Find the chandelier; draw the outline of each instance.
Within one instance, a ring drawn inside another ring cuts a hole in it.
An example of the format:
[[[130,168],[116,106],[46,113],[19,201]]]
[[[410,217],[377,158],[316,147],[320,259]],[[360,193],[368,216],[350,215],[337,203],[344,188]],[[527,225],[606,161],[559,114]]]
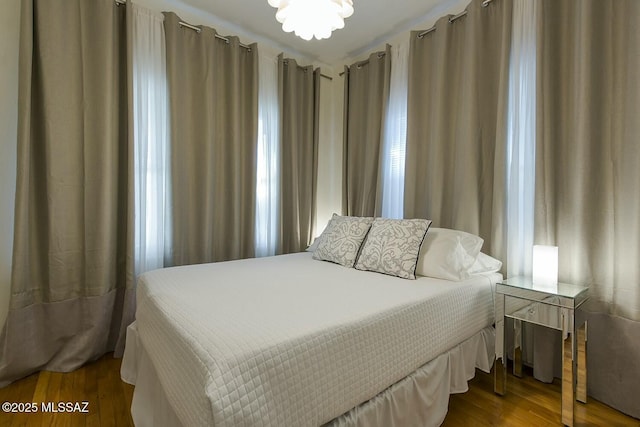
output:
[[[310,40],[314,35],[317,40],[329,38],[333,30],[344,28],[344,19],[352,15],[354,11],[352,0],[268,0],[269,5],[278,9],[276,16],[277,21],[281,23],[283,31],[288,32],[294,32],[296,36],[300,37],[305,40]]]

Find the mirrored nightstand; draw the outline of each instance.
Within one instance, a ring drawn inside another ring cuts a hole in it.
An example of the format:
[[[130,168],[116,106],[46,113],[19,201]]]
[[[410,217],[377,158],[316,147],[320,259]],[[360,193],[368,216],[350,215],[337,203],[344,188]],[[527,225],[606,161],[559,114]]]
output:
[[[588,298],[588,287],[560,283],[550,286],[535,285],[530,277],[513,277],[497,284],[495,297],[496,323],[496,358],[494,364],[494,391],[502,396],[506,391],[507,368],[505,344],[507,340],[506,318],[513,318],[514,330],[514,375],[522,376],[522,338],[521,327],[523,322],[540,325],[562,331],[563,342],[562,373],[562,423],[568,426],[573,426],[575,400],[585,403],[587,398],[586,379],[586,319],[582,316],[576,317],[576,311]]]

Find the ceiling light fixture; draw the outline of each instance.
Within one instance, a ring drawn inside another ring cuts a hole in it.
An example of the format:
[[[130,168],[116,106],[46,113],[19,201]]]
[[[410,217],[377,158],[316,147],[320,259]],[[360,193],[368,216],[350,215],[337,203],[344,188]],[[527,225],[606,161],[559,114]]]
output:
[[[310,40],[314,35],[317,40],[329,38],[333,30],[344,28],[344,19],[352,15],[354,11],[352,0],[268,0],[269,5],[278,9],[276,16],[277,21],[281,23],[283,31],[288,32],[294,32],[296,36],[300,37],[305,40]]]

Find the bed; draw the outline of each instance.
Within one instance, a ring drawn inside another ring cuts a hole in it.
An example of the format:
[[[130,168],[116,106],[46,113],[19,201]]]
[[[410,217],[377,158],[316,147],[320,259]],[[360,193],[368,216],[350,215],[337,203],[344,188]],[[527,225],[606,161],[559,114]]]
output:
[[[136,385],[131,413],[137,426],[256,426],[439,425],[445,417],[450,393],[464,392],[477,367],[489,373],[494,355],[494,321],[493,286],[502,278],[499,273],[478,273],[458,282],[423,276],[410,280],[314,260],[309,252],[263,258],[170,268],[145,273],[138,282],[136,322],[129,327],[121,374],[124,381]]]

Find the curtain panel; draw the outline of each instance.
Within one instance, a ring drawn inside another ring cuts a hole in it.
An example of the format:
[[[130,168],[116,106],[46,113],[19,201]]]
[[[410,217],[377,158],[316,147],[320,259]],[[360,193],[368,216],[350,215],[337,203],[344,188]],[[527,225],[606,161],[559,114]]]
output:
[[[172,252],[170,258],[173,265],[180,265],[230,260],[255,256],[256,145],[258,125],[258,53],[256,44],[247,47],[241,46],[237,37],[217,37],[215,30],[204,26],[197,31],[180,25],[181,19],[173,13],[165,13],[166,58],[169,92],[171,179],[170,219],[172,226]]]
[[[482,250],[504,260],[505,172],[504,173],[511,22],[511,1],[496,0],[484,8],[481,0],[473,0],[466,9],[467,14],[451,22],[447,16],[438,20],[434,30],[427,33],[416,31],[411,34],[408,86],[407,146],[406,150],[404,216],[433,219],[434,225],[464,230],[481,236],[486,240]]]
[[[390,50],[392,67],[390,77],[390,87],[389,100],[385,117],[385,130],[383,143],[382,170],[382,204],[381,215],[386,218],[403,218],[404,183],[404,174],[406,146],[407,118],[407,83],[408,75],[409,39],[407,38],[396,46],[392,46]]]
[[[259,54],[259,79],[258,124],[259,122],[257,149],[256,218],[256,256],[259,257],[275,255],[278,237],[279,179],[279,161],[280,147],[279,132],[280,127],[278,97],[278,58],[275,54],[267,53],[262,49]]]
[[[528,0],[513,0],[513,21],[509,76],[508,113],[508,128],[506,164],[506,176],[507,186],[506,209],[507,213],[506,226],[507,243],[504,257],[507,267],[507,276],[532,276],[532,250],[534,239],[535,150],[536,120],[536,55],[537,25],[539,2]]]
[[[132,3],[129,8],[131,12],[128,18],[130,26],[132,58],[133,118],[135,173],[135,277],[147,271],[164,267],[165,263],[165,252],[170,246],[170,224],[167,219],[167,209],[169,176],[168,139],[168,100],[163,15],[149,10]]]
[[[0,386],[39,370],[69,371],[114,349],[121,332],[123,301],[127,287],[133,285],[133,153],[130,135],[130,88],[128,84],[126,9],[110,0],[24,0],[21,13],[18,148],[16,207],[10,310],[0,341]]]
[[[344,110],[343,198],[343,213],[347,215],[360,216],[380,216],[382,212],[382,160],[383,140],[385,133],[385,119],[390,90],[391,60],[390,45],[385,51],[374,53],[366,60],[355,63],[345,69]]]
[[[640,2],[633,0],[543,0],[538,39],[535,220],[535,243],[557,245],[559,249],[559,279],[565,282],[590,285],[590,300],[588,304],[588,390],[590,395],[635,417],[640,417],[640,290],[640,163],[640,122],[637,117],[640,106],[640,11]]]
[[[281,53],[278,59],[280,127],[281,142],[280,147],[279,235],[276,252],[280,254],[303,251],[311,243],[312,235],[315,225],[319,128],[320,68],[314,70],[312,66],[301,67],[292,59],[285,59]]]

